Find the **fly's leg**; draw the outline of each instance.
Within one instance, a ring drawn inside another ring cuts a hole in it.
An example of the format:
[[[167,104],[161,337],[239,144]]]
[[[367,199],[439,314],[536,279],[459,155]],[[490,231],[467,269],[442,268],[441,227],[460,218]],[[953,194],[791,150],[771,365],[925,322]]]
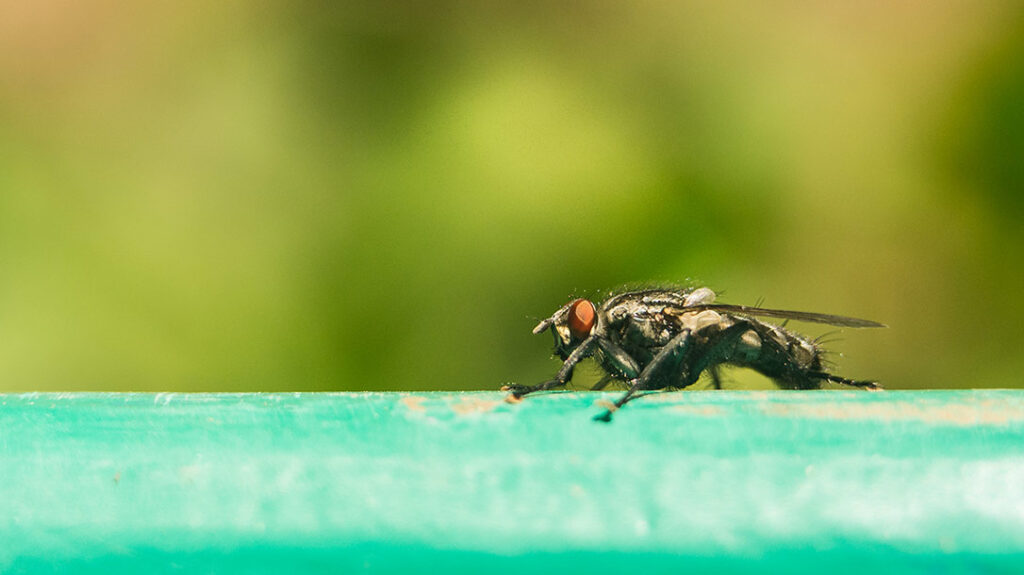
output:
[[[714,389],[718,390],[722,390],[721,379],[719,370],[716,366],[712,366],[708,370],[712,379],[712,384]]]
[[[600,380],[591,387],[591,391],[599,391],[604,389],[610,383],[615,379],[613,376],[605,374],[607,375],[602,376]]]
[[[536,385],[530,386],[511,384],[502,387],[502,391],[510,392],[506,398],[506,402],[515,403],[521,400],[523,396],[534,392],[543,391],[566,385],[571,378],[575,365],[593,353],[598,337],[590,336],[581,343],[567,358],[558,372],[555,378]]]
[[[605,411],[593,417],[594,421],[610,422],[612,418],[612,413],[620,408],[629,401],[637,397],[636,393],[644,389],[642,380],[635,380],[629,390],[618,400],[613,404],[609,405]]]
[[[605,411],[593,418],[597,421],[611,422],[612,413],[620,408],[626,403],[636,397],[637,392],[650,389],[657,376],[661,374],[665,369],[677,366],[685,355],[691,338],[691,331],[686,329],[676,336],[659,351],[638,377],[632,380],[629,390]]]
[[[738,320],[733,325],[710,336],[707,342],[703,347],[703,353],[697,356],[692,363],[692,368],[689,374],[690,379],[685,381],[685,386],[694,383],[702,372],[706,369],[710,371],[716,389],[721,389],[721,382],[718,371],[718,364],[727,359],[728,353],[744,334],[752,330],[753,326],[748,321]]]
[[[593,418],[599,421],[610,422],[612,413],[629,401],[636,398],[636,392],[652,388],[651,384],[658,377],[665,374],[666,369],[677,370],[682,362],[690,359],[687,347],[690,340],[690,330],[685,330],[668,343],[655,357],[627,392],[606,411]],[[709,337],[703,353],[691,361],[682,379],[685,387],[694,383],[704,369],[714,369],[715,364],[719,363],[725,354],[752,327],[749,323],[741,321]]]
[[[558,386],[558,379],[552,379],[536,385],[527,385],[510,383],[502,386],[499,391],[510,392],[509,396],[506,397],[506,401],[512,403],[516,402],[524,396],[531,393],[548,390]]]
[[[545,391],[566,385],[571,378],[572,374],[571,368],[565,377],[557,377],[539,384],[533,385],[509,384],[502,386],[501,391],[505,391],[510,392],[505,401],[511,403],[517,403],[526,395],[541,391]],[[564,370],[560,370],[560,374]]]
[[[608,338],[602,338],[598,340],[598,344],[606,360],[627,380],[633,380],[639,377],[640,373],[640,369],[636,361],[623,349]]]
[[[809,377],[860,388],[871,391],[879,391],[883,389],[877,382],[862,380],[852,380],[824,372],[818,371],[812,371],[807,373]]]

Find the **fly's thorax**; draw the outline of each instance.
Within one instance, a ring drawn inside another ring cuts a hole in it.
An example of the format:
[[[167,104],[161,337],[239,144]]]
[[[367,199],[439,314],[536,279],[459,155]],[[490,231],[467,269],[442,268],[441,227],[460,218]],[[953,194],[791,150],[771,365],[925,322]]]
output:
[[[676,314],[667,313],[664,305],[641,305],[622,306],[616,310],[615,319],[610,320],[611,332],[617,334],[622,345],[629,350],[658,348],[667,344],[687,327],[680,322]]]
[[[698,290],[673,290],[653,289],[622,293],[614,296],[605,301],[601,307],[613,325],[618,323],[643,314],[658,314],[667,307],[681,308],[696,302],[705,303],[713,299],[713,292],[705,288]]]

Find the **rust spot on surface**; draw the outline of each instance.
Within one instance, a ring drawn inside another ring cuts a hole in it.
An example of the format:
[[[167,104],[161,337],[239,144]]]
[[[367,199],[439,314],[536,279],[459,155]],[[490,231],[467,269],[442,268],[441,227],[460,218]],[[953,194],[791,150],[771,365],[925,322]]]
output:
[[[720,407],[708,405],[676,405],[672,407],[673,411],[684,413],[688,415],[707,416],[719,416],[723,414],[723,411]]]
[[[689,403],[684,399],[686,394],[699,392],[658,392],[642,396],[645,403],[652,403],[654,402],[671,404],[666,407],[677,413],[700,416],[719,416],[727,413],[720,406],[714,405],[704,405],[697,403]]]
[[[972,425],[1001,425],[1024,420],[1024,409],[989,400],[962,404],[924,405],[903,402],[867,403],[833,403],[817,405],[785,404],[771,404],[761,407],[768,415],[808,417],[839,420],[877,419],[899,421],[913,420],[928,423],[946,424],[967,426]]]
[[[453,411],[460,415],[465,415],[473,413],[479,413],[488,412],[492,410],[501,403],[500,401],[464,398],[461,402],[452,406]]]
[[[426,408],[422,404],[425,398],[418,396],[409,396],[401,398],[402,402],[409,410],[419,412],[425,412]]]

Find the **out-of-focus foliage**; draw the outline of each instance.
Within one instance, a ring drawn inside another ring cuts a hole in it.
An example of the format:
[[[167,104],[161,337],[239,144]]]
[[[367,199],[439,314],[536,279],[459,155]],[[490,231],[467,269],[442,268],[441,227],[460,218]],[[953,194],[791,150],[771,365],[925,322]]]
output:
[[[867,317],[891,324],[889,331],[844,331],[837,372],[895,387],[1019,386],[1024,368],[1024,261],[1024,8],[1020,2],[858,3],[525,3],[424,3],[179,2],[153,6],[119,0],[80,3],[46,0],[0,4],[0,389],[223,390],[492,389],[507,381],[532,382],[552,373],[548,336],[531,336],[530,327],[575,294],[596,295],[624,283],[697,281],[725,292],[721,300]]]

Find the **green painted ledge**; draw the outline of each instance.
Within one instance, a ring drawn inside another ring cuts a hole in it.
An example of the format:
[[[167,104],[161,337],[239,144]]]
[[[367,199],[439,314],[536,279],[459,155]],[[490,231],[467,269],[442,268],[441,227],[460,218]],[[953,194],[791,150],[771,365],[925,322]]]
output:
[[[1024,390],[908,392],[699,392],[658,394],[629,404],[610,425],[591,421],[597,400],[617,394],[554,393],[507,405],[499,393],[128,394],[0,394],[0,572],[62,573],[247,572],[257,573],[440,570],[502,573],[565,572],[785,572],[1024,573]]]

